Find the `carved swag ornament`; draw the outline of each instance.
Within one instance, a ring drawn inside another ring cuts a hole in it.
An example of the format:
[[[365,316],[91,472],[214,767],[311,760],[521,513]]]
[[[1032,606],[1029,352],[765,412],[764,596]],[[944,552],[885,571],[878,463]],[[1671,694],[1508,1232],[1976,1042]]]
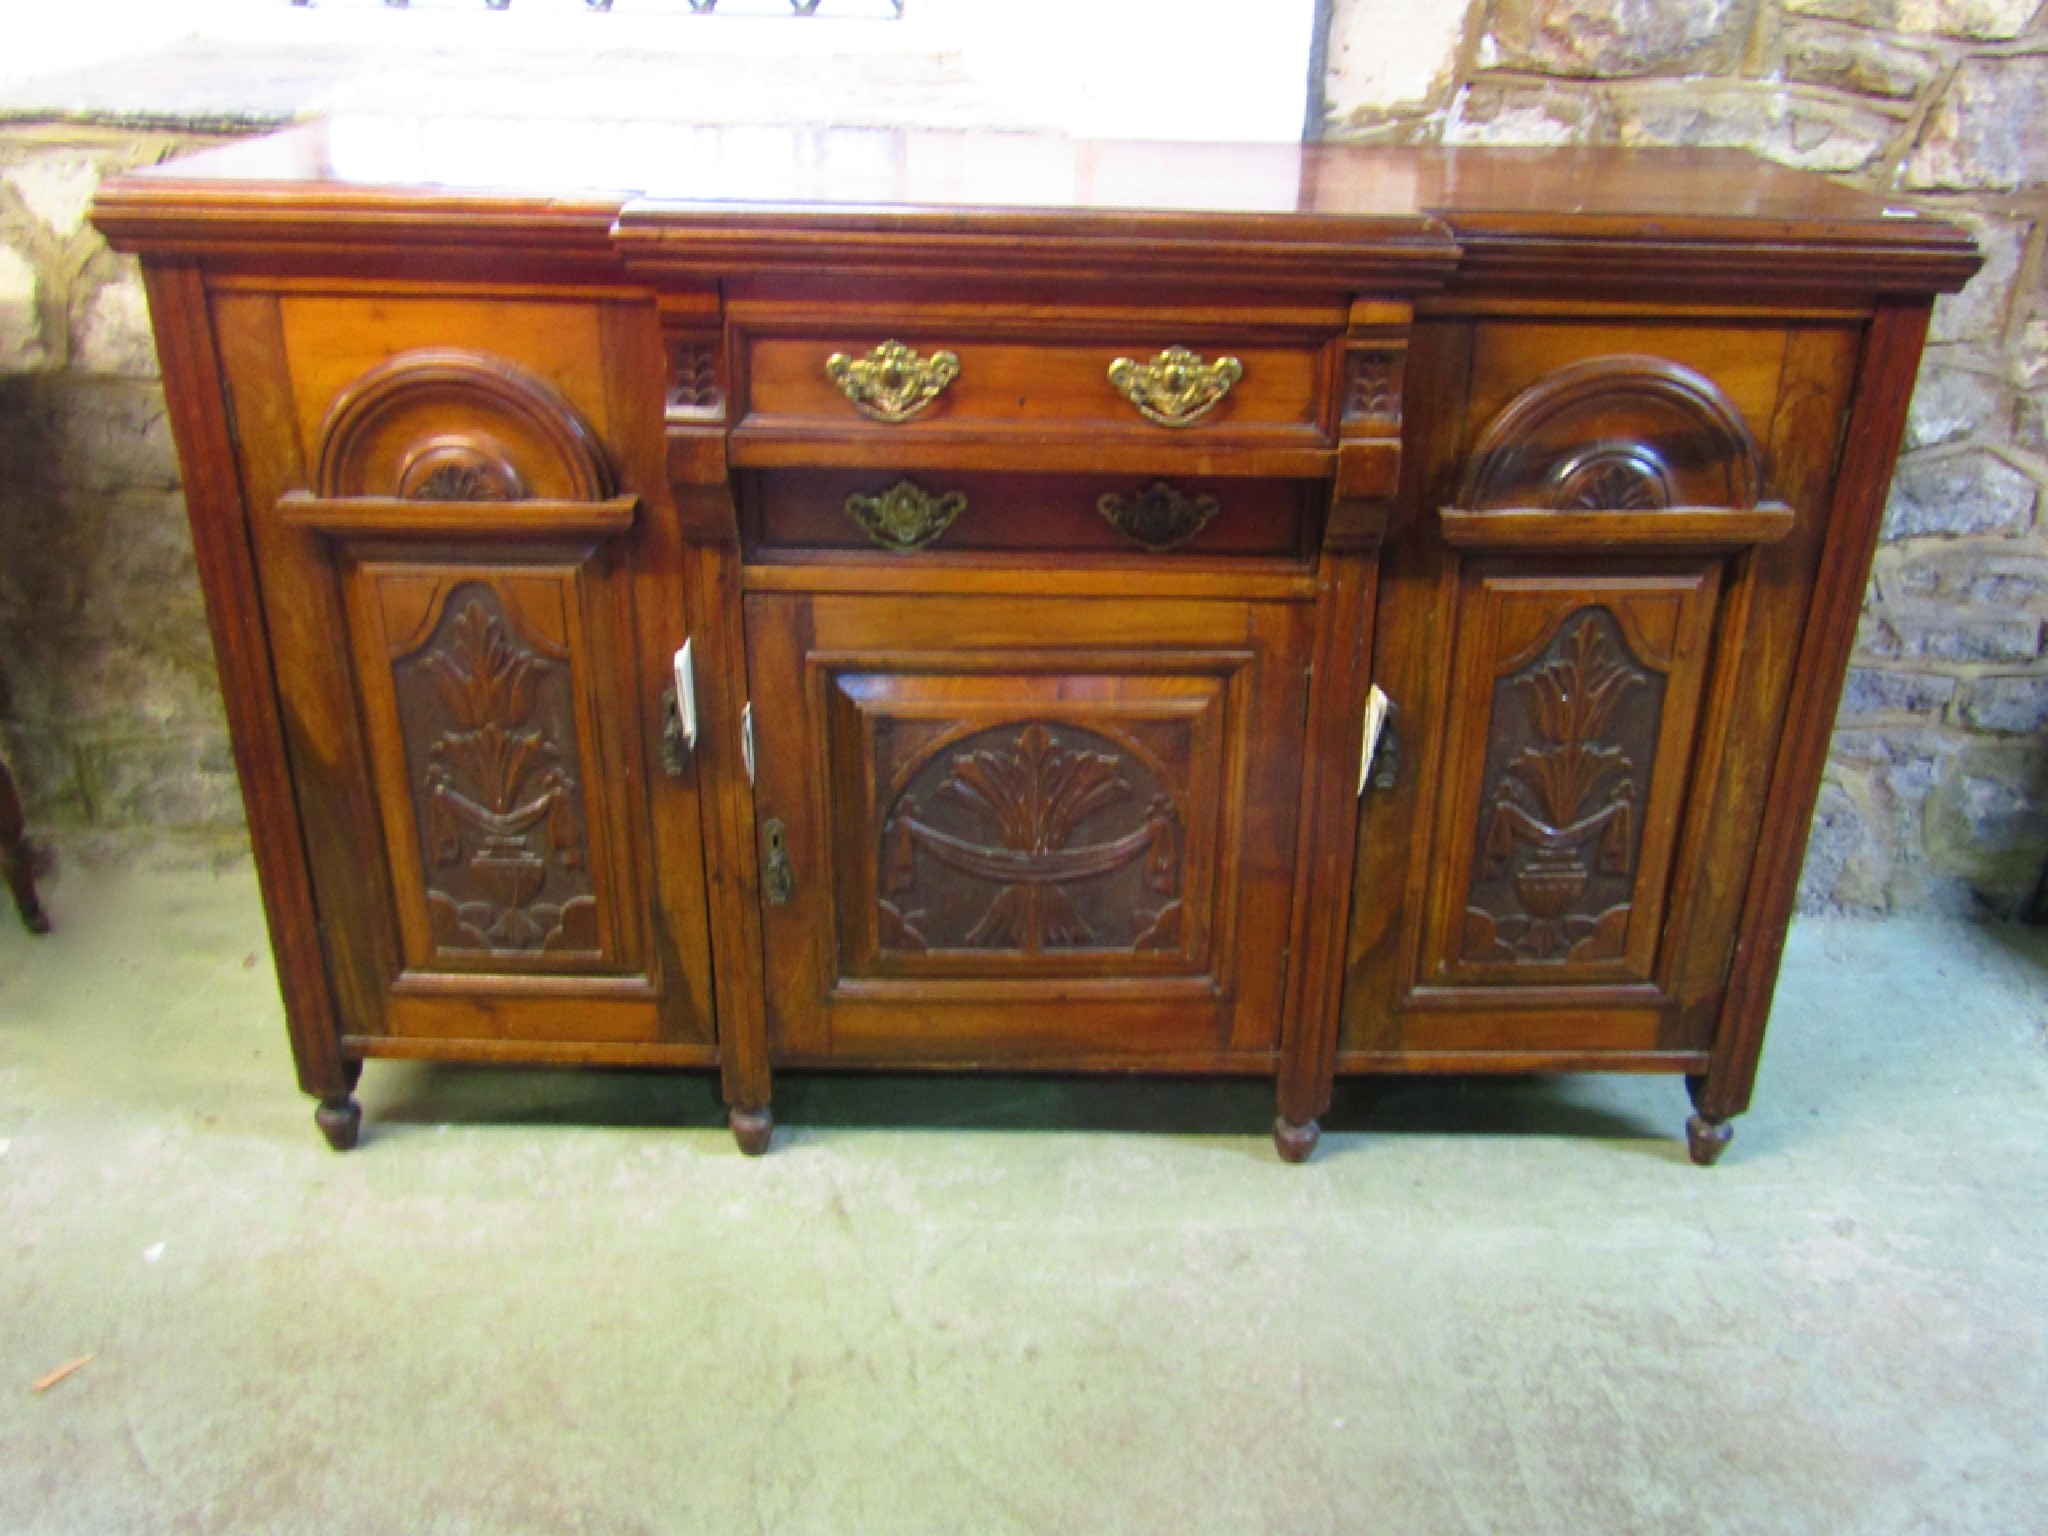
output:
[[[936,799],[956,805],[994,836],[992,842],[976,841],[930,823],[913,792],[926,774],[913,779],[887,819],[882,832],[880,909],[883,947],[923,951],[935,916],[905,907],[930,882],[920,867],[920,855],[975,884],[996,887],[982,914],[951,947],[1040,953],[1048,949],[1109,948],[1097,930],[1107,920],[1098,901],[1093,923],[1076,900],[1082,889],[1142,860],[1142,888],[1165,899],[1157,909],[1133,908],[1125,918],[1131,952],[1176,948],[1180,941],[1181,856],[1178,813],[1163,785],[1150,797],[1137,826],[1118,837],[1076,846],[1073,841],[1085,822],[1112,809],[1137,803],[1124,754],[1072,745],[1061,737],[1079,736],[1111,746],[1092,734],[1033,722],[1010,734],[1010,728],[980,734],[990,744],[953,754],[936,791]]]

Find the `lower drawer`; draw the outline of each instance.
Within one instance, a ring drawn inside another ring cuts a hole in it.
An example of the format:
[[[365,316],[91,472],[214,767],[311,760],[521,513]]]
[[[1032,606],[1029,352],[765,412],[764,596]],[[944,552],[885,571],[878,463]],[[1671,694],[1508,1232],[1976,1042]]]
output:
[[[1317,510],[1328,494],[1323,482],[1234,478],[1031,475],[831,469],[758,472],[746,478],[742,496],[750,559],[799,558],[812,551],[867,551],[898,558],[969,552],[1028,552],[1120,554],[1143,560],[1197,556],[1306,560],[1315,546]]]

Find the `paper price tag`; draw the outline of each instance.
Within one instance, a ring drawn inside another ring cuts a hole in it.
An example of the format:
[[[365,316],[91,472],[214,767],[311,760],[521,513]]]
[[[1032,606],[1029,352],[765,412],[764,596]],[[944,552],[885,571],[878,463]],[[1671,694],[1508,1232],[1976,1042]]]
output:
[[[1387,694],[1376,684],[1371,687],[1366,704],[1358,777],[1357,792],[1361,797],[1367,786],[1370,771],[1390,712],[1391,702]]]

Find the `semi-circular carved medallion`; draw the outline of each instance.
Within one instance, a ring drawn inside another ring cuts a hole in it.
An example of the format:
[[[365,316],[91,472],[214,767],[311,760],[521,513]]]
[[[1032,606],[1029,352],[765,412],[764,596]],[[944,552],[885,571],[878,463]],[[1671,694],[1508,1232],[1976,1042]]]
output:
[[[459,435],[426,441],[409,453],[400,465],[398,495],[410,500],[503,502],[524,499],[526,493],[516,470],[500,445],[480,435]]]
[[[1737,408],[1711,379],[1674,361],[1651,356],[1619,354],[1584,360],[1557,370],[1518,393],[1482,430],[1466,460],[1454,504],[1463,510],[1647,511],[1686,506],[1753,510],[1760,495],[1761,455],[1756,440]]]
[[[1551,489],[1550,504],[1561,511],[1642,511],[1667,509],[1672,503],[1669,471],[1659,454],[1640,443],[1602,443],[1560,460],[1547,477]]]
[[[363,374],[337,398],[320,430],[316,459],[316,490],[322,497],[399,496],[417,499],[504,501],[535,497],[584,501],[603,500],[614,493],[614,477],[602,444],[575,407],[551,383],[511,360],[467,349],[433,348],[400,353]]]

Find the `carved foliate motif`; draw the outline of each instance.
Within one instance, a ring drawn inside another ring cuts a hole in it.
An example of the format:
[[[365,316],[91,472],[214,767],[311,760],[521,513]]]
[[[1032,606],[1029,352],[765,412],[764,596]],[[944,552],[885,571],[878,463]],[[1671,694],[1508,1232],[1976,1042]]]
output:
[[[1659,456],[1640,444],[1604,445],[1561,462],[1552,474],[1551,507],[1563,511],[1658,511],[1671,506],[1670,478]]]
[[[1549,962],[1611,960],[1623,953],[1645,795],[1664,691],[1663,677],[1636,663],[1612,614],[1596,606],[1570,614],[1538,656],[1496,682],[1481,809],[1482,820],[1464,928],[1463,955],[1469,961]]]
[[[526,492],[515,468],[502,456],[477,443],[456,439],[436,439],[416,450],[401,467],[399,493],[405,499],[447,502],[505,502],[523,499]]]
[[[589,953],[598,950],[596,902],[586,857],[583,798],[573,770],[578,760],[570,668],[525,642],[491,586],[470,582],[452,594],[428,642],[393,667],[421,838],[426,897],[437,949],[452,953]]]
[[[423,476],[409,494],[412,499],[443,501],[502,501],[511,499],[499,484],[478,465],[442,464]]]
[[[1037,953],[1077,949],[1173,950],[1180,944],[1181,831],[1178,807],[1156,772],[1118,744],[1074,725],[1033,722],[978,732],[914,773],[884,820],[881,838],[879,909],[882,948],[895,950],[964,949]]]
[[[1393,353],[1377,351],[1361,351],[1351,354],[1348,363],[1348,377],[1343,414],[1348,421],[1380,418],[1397,424],[1401,417],[1401,359]]]
[[[670,376],[667,409],[669,415],[690,418],[717,418],[723,414],[725,402],[719,367],[719,347],[714,338],[677,338],[669,343]]]

